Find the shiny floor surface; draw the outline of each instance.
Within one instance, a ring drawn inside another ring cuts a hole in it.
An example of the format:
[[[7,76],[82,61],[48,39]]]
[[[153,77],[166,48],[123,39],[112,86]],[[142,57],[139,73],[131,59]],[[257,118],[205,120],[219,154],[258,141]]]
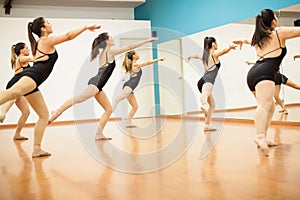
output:
[[[45,158],[31,158],[33,138],[33,128],[25,128],[21,134],[30,138],[26,141],[12,141],[14,129],[0,129],[0,200],[26,199],[61,200],[70,199],[74,200],[113,199],[120,200],[187,199],[227,199],[231,200],[262,199],[300,199],[300,127],[290,126],[272,126],[269,130],[268,139],[281,144],[279,147],[270,148],[270,157],[263,156],[253,143],[254,131],[253,125],[239,123],[213,124],[219,131],[211,132],[203,132],[203,122],[195,120],[185,120],[161,118],[159,119],[138,119],[134,121],[138,128],[125,128],[123,122],[109,122],[105,130],[105,135],[114,138],[110,141],[94,141],[96,123],[91,123],[54,126],[47,127],[43,142],[43,148],[51,152],[52,156]]]

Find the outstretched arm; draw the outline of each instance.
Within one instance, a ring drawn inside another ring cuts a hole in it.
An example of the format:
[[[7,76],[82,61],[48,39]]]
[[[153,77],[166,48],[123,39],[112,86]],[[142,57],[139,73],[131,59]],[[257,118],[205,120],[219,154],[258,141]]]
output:
[[[159,61],[163,61],[166,59],[164,58],[158,58],[156,59],[147,61],[143,63],[135,63],[134,66],[137,67],[142,67],[153,64],[154,63]]]
[[[236,49],[237,46],[233,44],[230,45],[230,46],[214,54],[215,57],[218,57],[223,55],[229,52],[230,50],[235,49]]]
[[[195,55],[185,57],[184,59],[187,59],[187,63],[188,62],[193,58],[194,59],[198,59],[202,60],[202,57],[199,55],[195,54]]]
[[[65,34],[57,36],[53,36],[46,39],[48,41],[46,41],[50,46],[54,46],[61,43],[71,40],[75,38],[82,33],[87,30],[92,31],[97,30],[95,29],[100,29],[101,26],[97,25],[93,25],[91,26],[85,26],[81,28],[76,29],[72,31],[70,31]]]
[[[245,62],[247,65],[251,65],[256,63],[252,61],[251,61],[247,61]]]
[[[23,56],[19,58],[19,61],[22,63],[34,62],[34,58],[31,56]]]
[[[158,38],[150,38],[145,40],[132,44],[127,46],[119,49],[111,50],[111,52],[114,56],[120,54],[121,54],[128,51],[132,50],[141,46],[147,43],[151,43],[158,40],[156,39]]]
[[[241,49],[243,44],[251,44],[251,41],[246,39],[241,39],[243,40],[234,40],[233,43],[240,46],[240,50]]]

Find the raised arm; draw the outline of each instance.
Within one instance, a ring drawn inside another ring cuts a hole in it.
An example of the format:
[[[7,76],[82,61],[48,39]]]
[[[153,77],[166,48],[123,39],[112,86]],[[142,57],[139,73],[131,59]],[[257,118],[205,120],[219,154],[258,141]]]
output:
[[[34,58],[31,56],[23,56],[19,58],[19,62],[23,63],[34,62]]]
[[[193,58],[194,59],[198,59],[202,60],[202,57],[200,55],[194,54],[196,55],[193,55],[185,57],[185,60],[186,58],[188,62]]]
[[[278,30],[279,35],[282,40],[292,39],[293,38],[300,37],[300,27],[293,27],[291,28],[282,28]]]
[[[139,47],[147,43],[151,43],[158,40],[156,39],[158,38],[150,38],[145,40],[132,44],[127,46],[119,49],[111,50],[111,52],[114,56],[120,54],[124,53]]]
[[[233,43],[240,46],[240,50],[241,49],[243,44],[247,44],[251,45],[251,40],[245,39],[241,39],[243,40],[234,40]]]
[[[133,64],[135,68],[136,67],[142,67],[153,64],[154,63],[159,61],[163,61],[166,59],[164,58],[158,58],[156,59],[147,61],[143,63],[135,63]]]
[[[230,50],[235,49],[236,49],[236,45],[232,44],[230,46],[220,51],[215,53],[214,56],[217,57],[221,56],[229,52]]]
[[[70,31],[62,35],[49,37],[46,42],[51,46],[54,46],[61,43],[71,40],[75,38],[82,33],[87,30],[92,31],[97,30],[95,29],[100,29],[100,26],[98,25],[93,25],[89,26],[85,26],[81,28],[76,29],[72,31]]]

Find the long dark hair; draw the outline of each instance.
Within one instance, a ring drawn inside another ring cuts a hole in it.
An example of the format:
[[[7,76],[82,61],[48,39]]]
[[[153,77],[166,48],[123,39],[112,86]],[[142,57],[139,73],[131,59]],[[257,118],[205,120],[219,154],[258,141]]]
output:
[[[134,56],[136,52],[133,50],[128,52],[125,54],[125,57],[123,63],[123,67],[125,68],[126,72],[128,72],[132,70],[132,66],[133,54]]]
[[[210,54],[209,51],[212,47],[212,43],[216,42],[216,39],[213,37],[205,37],[204,42],[204,49],[203,51],[202,60],[205,65],[208,65],[208,61],[209,55]]]
[[[39,37],[41,37],[41,28],[46,26],[44,24],[45,21],[43,17],[39,17],[35,19],[34,18],[33,22],[29,22],[28,25],[28,35],[31,46],[32,54],[35,55],[36,53],[37,43],[32,33],[34,33]]]
[[[21,42],[18,43],[14,45],[12,45],[11,50],[11,64],[12,68],[14,68],[17,57],[18,56],[20,55],[21,51],[21,50],[25,48],[25,43]]]
[[[101,48],[102,49],[106,47],[106,40],[110,39],[109,38],[108,33],[106,32],[99,34],[98,37],[95,38],[92,44],[91,57],[90,61],[92,61],[97,57],[99,53],[99,49]]]
[[[271,31],[275,29],[272,26],[272,22],[275,18],[276,20],[274,12],[270,9],[263,9],[256,17],[256,25],[254,33],[252,38],[251,45],[253,46],[257,45],[261,48],[265,43],[267,41],[271,38]]]

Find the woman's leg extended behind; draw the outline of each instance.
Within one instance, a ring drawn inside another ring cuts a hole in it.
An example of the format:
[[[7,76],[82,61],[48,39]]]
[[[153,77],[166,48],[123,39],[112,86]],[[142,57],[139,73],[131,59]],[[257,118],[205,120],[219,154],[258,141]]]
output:
[[[42,93],[39,91],[31,94],[25,97],[30,105],[37,114],[39,118],[34,128],[34,145],[32,157],[50,156],[51,154],[42,150],[41,145],[43,137],[46,127],[48,123],[49,115],[48,109],[44,100]]]
[[[10,88],[6,90],[0,92],[0,105],[1,105],[8,101],[13,100],[28,93],[32,91],[36,88],[36,84],[33,79],[29,78],[31,77],[24,76]]]
[[[122,91],[120,95],[116,98],[113,104],[113,110],[115,110],[117,106],[118,103],[124,99],[129,97],[131,95],[132,91],[132,89],[130,87],[126,86],[125,86]]]
[[[0,122],[1,123],[3,123],[4,120],[8,111],[13,105],[15,103],[16,99],[12,100],[11,100],[4,103],[1,107]]]
[[[72,106],[79,103],[83,102],[96,95],[99,91],[99,89],[94,85],[88,85],[86,89],[82,91],[80,95],[74,97],[67,100],[59,109],[52,111],[52,115],[50,119],[49,118],[49,123],[53,122],[56,118],[60,116],[63,112]]]

